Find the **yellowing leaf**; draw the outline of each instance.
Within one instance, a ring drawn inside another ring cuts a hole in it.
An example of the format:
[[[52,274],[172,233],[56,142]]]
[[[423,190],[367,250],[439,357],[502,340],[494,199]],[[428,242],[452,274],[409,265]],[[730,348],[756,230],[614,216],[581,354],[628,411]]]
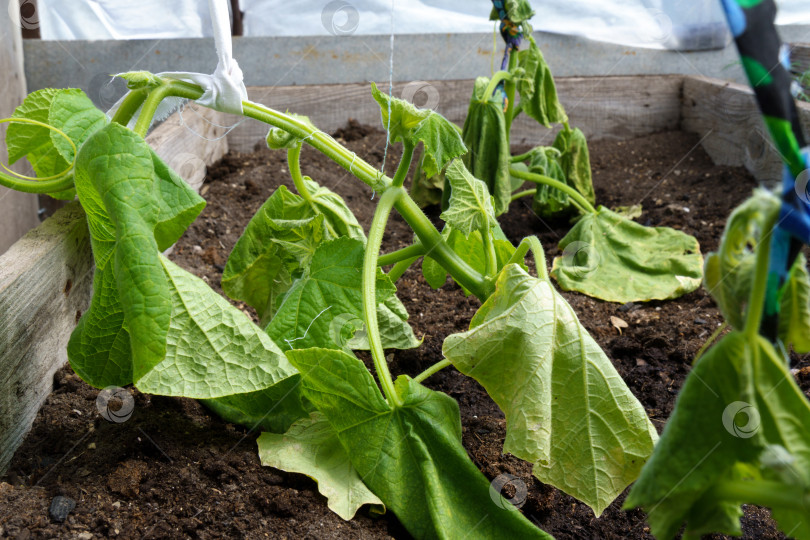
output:
[[[508,265],[498,278],[495,292],[481,307],[472,320],[469,332],[448,336],[442,351],[458,370],[480,382],[506,415],[507,429],[504,451],[534,463],[534,475],[542,482],[553,485],[587,504],[599,515],[637,476],[653,449],[657,436],[641,405],[627,387],[602,350],[582,326],[570,306],[552,287],[549,281],[532,277],[516,265]]]
[[[382,501],[368,489],[353,466],[334,429],[321,413],[316,412],[294,423],[287,432],[282,435],[271,433],[262,433],[258,439],[259,456],[263,465],[275,467],[284,471],[305,474],[317,482],[319,492],[326,497],[328,507],[346,521],[351,520],[359,508],[365,504],[378,505],[384,508]]]

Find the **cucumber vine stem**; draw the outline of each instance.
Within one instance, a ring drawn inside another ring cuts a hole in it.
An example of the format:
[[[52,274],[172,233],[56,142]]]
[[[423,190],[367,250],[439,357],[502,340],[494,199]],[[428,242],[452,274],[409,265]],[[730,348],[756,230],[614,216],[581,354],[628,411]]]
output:
[[[328,135],[320,131],[313,131],[311,127],[296,119],[265,106],[248,101],[243,101],[243,115],[281,129],[299,138],[322,153],[375,190],[384,191],[392,184],[392,180],[340,144]],[[421,242],[437,262],[461,284],[483,301],[487,298],[493,289],[492,283],[465,262],[444,240],[439,232],[407,193],[403,192],[394,205],[396,209],[414,231]],[[154,90],[163,89],[160,93],[160,98],[174,96],[194,100],[198,99],[204,94],[200,86],[180,81],[165,81],[164,85]],[[152,103],[145,103],[138,121],[148,127],[157,105],[156,99],[151,93],[147,101],[152,100]]]
[[[589,213],[598,213],[591,203],[574,188],[563,183],[546,176],[528,172],[521,171],[510,167],[509,171],[512,176],[538,184],[544,184],[564,192],[570,196],[577,203]]]
[[[770,241],[778,216],[778,212],[774,212],[766,221],[756,248],[755,271],[748,303],[744,328],[744,333],[752,343],[759,333],[763,313],[768,275],[768,268],[770,256]]]
[[[383,194],[378,204],[370,227],[363,265],[362,279],[363,310],[370,350],[377,374],[384,393],[390,405],[397,407],[402,406],[402,399],[397,395],[385,357],[380,335],[377,316],[376,284],[378,268],[377,261],[386,225],[392,209],[397,200],[402,197],[405,192],[401,187],[389,187]]]
[[[295,187],[299,194],[307,203],[312,204],[312,196],[306,186],[301,172],[300,163],[300,157],[302,145],[298,144],[293,147],[288,149],[287,156],[289,171]]]
[[[141,88],[130,92],[126,95],[112,118],[112,121],[126,126],[131,120],[134,115],[144,102],[149,93],[149,88]]]
[[[530,189],[528,190],[521,191],[513,194],[510,199],[510,202],[514,202],[514,201],[523,197],[530,196],[534,196],[538,190],[534,189]]]
[[[396,251],[379,256],[378,262],[378,266],[386,266],[406,260],[424,255],[426,251],[424,247],[420,243],[416,243]]]
[[[545,280],[549,279],[547,268],[547,263],[543,247],[538,238],[534,236],[524,238],[506,264],[522,263],[528,251],[531,250],[535,261],[536,270],[539,279]]]
[[[448,359],[444,359],[429,367],[421,373],[414,377],[412,381],[419,383],[423,382],[424,380],[441,370],[452,365]]]
[[[133,131],[142,137],[146,137],[148,130],[151,125],[158,107],[163,99],[173,94],[172,89],[172,85],[163,85],[155,88],[150,92],[143,102],[142,109],[134,127]]]
[[[493,76],[487,86],[484,93],[483,97],[483,101],[486,101],[492,98],[493,93],[500,82],[509,79],[513,76],[507,71],[497,71]]]
[[[73,187],[74,181],[72,173],[78,151],[73,141],[64,132],[53,126],[36,120],[24,118],[12,118],[0,119],[0,123],[19,123],[30,124],[46,128],[55,132],[67,140],[73,151],[74,159],[65,170],[55,175],[43,178],[31,177],[16,173],[8,168],[5,163],[0,163],[3,169],[12,174],[0,173],[0,185],[17,191],[29,193],[49,193],[63,191]]]
[[[393,267],[387,274],[389,278],[392,282],[398,281],[401,276],[408,270],[413,263],[417,261],[419,257],[414,257],[409,259],[408,259],[397,262]]]
[[[397,169],[393,178],[392,185],[396,187],[401,187],[403,184],[409,170],[412,162],[415,145],[408,141],[403,141],[403,153]]]
[[[806,513],[810,512],[810,493],[799,485],[791,485],[776,481],[758,480],[751,481],[737,480],[722,481],[712,488],[712,495],[714,500],[723,500],[736,503],[746,503],[780,509],[788,509],[798,512]]]

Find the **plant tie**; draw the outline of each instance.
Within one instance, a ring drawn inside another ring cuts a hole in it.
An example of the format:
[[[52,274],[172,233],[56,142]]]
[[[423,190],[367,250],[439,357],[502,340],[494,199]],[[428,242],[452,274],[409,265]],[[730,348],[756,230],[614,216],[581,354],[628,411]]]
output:
[[[789,48],[782,44],[775,27],[776,6],[773,0],[721,0],[729,26],[734,37],[745,73],[753,90],[765,124],[784,163],[782,183],[782,201],[778,221],[770,240],[770,256],[766,296],[760,333],[772,342],[777,342],[779,315],[779,299],[790,270],[803,244],[810,244],[810,208],[807,185],[810,174],[808,167],[810,157],[795,101],[800,89],[790,76]]]

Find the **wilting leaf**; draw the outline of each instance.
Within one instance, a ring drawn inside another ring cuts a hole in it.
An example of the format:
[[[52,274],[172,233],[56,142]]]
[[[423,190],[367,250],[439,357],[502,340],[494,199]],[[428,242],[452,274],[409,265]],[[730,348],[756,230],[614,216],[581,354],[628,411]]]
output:
[[[367,488],[354,468],[334,429],[321,413],[315,412],[308,417],[297,421],[285,434],[262,433],[258,439],[259,455],[263,465],[270,466],[286,471],[304,474],[312,478],[317,482],[319,492],[326,497],[328,507],[346,521],[352,519],[359,508],[365,504],[384,506],[381,500]]]
[[[567,122],[567,116],[563,107],[558,100],[555,83],[550,69],[546,63],[540,50],[533,39],[529,39],[529,48],[519,53],[519,65],[525,75],[517,80],[517,89],[521,97],[520,101],[523,112],[544,126],[549,127],[553,124]]]
[[[460,231],[466,238],[474,231],[485,231],[489,235],[489,228],[496,223],[492,200],[485,184],[480,180],[472,176],[459,160],[455,160],[446,168],[446,177],[452,189],[448,207],[440,216],[451,228]]]
[[[429,390],[404,376],[396,381],[396,391],[403,405],[391,405],[384,400],[370,373],[357,358],[339,350],[307,349],[288,351],[288,357],[301,373],[305,395],[326,418],[346,451],[352,464],[364,482],[398,518],[414,538],[461,538],[472,533],[480,539],[550,538],[530,523],[517,509],[500,497],[493,497],[490,492],[490,483],[470,460],[461,443],[461,426],[457,402],[447,395]]]
[[[473,318],[468,332],[448,336],[443,347],[443,354],[460,371],[480,382],[506,415],[507,429],[504,451],[534,463],[534,474],[542,482],[553,485],[589,505],[598,515],[637,477],[642,466],[651,453],[657,436],[641,405],[624,383],[605,354],[582,326],[570,306],[552,287],[550,281],[532,277],[516,265],[508,265],[499,276],[496,291],[482,306]]]
[[[564,290],[574,290],[602,300],[624,303],[635,301],[676,298],[700,287],[702,275],[702,259],[696,238],[667,227],[645,227],[600,206],[596,214],[585,214],[559,243],[564,255],[554,258],[551,274]]]
[[[653,454],[624,504],[626,508],[643,507],[647,512],[652,532],[658,538],[674,538],[686,521],[686,532],[695,536],[715,532],[737,535],[741,534],[739,518],[742,514],[739,504],[712,497],[710,489],[725,481],[762,478],[784,484],[784,491],[810,492],[810,403],[796,384],[785,363],[769,342],[757,335],[752,341],[742,333],[732,331],[703,356],[688,377],[679,395],[678,401]],[[796,538],[810,538],[810,514],[777,508],[771,511],[784,533]],[[793,461],[789,475],[770,457],[779,452],[790,458],[781,461],[787,466]]]
[[[315,251],[311,263],[304,274],[292,286],[266,330],[269,336],[283,349],[318,347],[332,347],[342,349],[346,346],[345,337],[342,333],[347,322],[354,320],[362,321],[362,269],[364,248],[361,241],[344,237],[320,245]],[[413,348],[422,343],[414,335],[407,321],[407,313],[395,295],[396,288],[387,277],[379,270],[377,284],[378,315],[381,321],[386,321],[388,332],[382,335],[384,347]],[[396,306],[393,313],[389,304]]]
[[[483,181],[494,199],[495,214],[500,215],[508,209],[511,196],[511,178],[509,172],[511,156],[505,117],[501,100],[484,95],[490,79],[480,76],[476,81],[462,133],[463,141],[469,151],[462,157],[464,165],[473,176]],[[450,187],[446,182],[444,190],[445,201],[449,203]]]
[[[461,137],[453,124],[437,113],[428,109],[419,109],[404,100],[390,97],[377,89],[376,84],[372,83],[372,95],[381,108],[383,128],[390,129],[390,137],[392,141],[406,141],[416,147],[419,142],[423,143],[422,171],[429,177],[437,175],[447,163],[465,153],[466,149]],[[390,106],[390,123],[389,120],[389,104]]]

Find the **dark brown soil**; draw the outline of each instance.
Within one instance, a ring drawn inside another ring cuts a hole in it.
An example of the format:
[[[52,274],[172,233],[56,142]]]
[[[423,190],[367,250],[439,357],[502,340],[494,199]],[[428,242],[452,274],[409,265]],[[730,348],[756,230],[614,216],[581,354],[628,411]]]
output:
[[[97,393],[66,368],[57,373],[55,392],[50,396],[0,486],[0,534],[18,538],[93,538],[112,536],[124,538],[408,538],[392,513],[378,519],[361,510],[353,521],[345,522],[329,511],[311,479],[261,466],[256,453],[256,432],[222,422],[192,400],[146,396],[135,391],[135,409],[131,419],[115,425],[100,418],[95,405]],[[598,203],[608,206],[644,204],[640,223],[673,226],[697,237],[704,252],[715,248],[730,210],[749,195],[755,183],[744,170],[713,165],[694,136],[676,131],[623,142],[600,142],[590,145]],[[673,301],[622,306],[564,292],[586,327],[610,357],[659,429],[663,427],[697,350],[722,321],[710,297],[702,289]],[[448,368],[426,381],[432,388],[446,392],[460,402],[465,445],[471,457],[489,479],[506,472],[521,478],[530,489],[523,513],[557,538],[650,538],[642,512],[621,512],[621,497],[598,519],[584,504],[532,478],[530,464],[500,452],[505,435],[504,416],[477,383]],[[250,217],[279,184],[291,186],[284,154],[263,149],[248,155],[231,154],[210,170],[203,192],[210,204],[174,250],[173,259],[220,291],[220,276],[227,256]],[[398,283],[399,294],[409,311],[415,332],[425,339],[421,349],[395,352],[392,372],[415,374],[441,358],[441,343],[448,334],[465,330],[480,303],[449,281],[438,291],[430,291],[417,266],[409,270]],[[364,225],[369,226],[375,203],[370,190],[316,152],[304,150],[303,172],[342,195]],[[520,199],[502,219],[503,230],[515,243],[526,235],[538,234],[550,259],[569,224],[544,222],[532,213],[529,199]],[[378,130],[352,124],[336,134],[352,150],[375,166],[382,162],[385,136]],[[748,506],[743,522],[748,538],[780,538],[765,511]],[[391,221],[384,244],[385,252],[409,245],[414,235],[397,215]],[[56,494],[75,499],[76,507],[63,524],[49,518],[48,505]],[[810,392],[810,361],[795,357],[796,373],[804,390]],[[612,315],[629,323],[620,335],[609,321]],[[386,169],[390,172],[399,155],[397,147],[389,151]],[[439,212],[428,208],[428,213],[434,220]]]

